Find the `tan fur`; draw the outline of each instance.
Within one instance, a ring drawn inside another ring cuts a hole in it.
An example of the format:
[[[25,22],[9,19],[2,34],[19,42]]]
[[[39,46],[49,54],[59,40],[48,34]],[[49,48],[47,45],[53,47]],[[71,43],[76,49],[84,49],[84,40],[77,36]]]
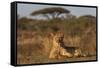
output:
[[[66,51],[66,48],[65,50],[62,46],[61,48],[61,43],[63,42],[64,34],[61,32],[59,32],[55,34],[51,34],[53,39],[52,38],[53,42],[53,45],[50,52],[49,58],[54,59],[61,59],[59,57],[63,56],[68,57],[72,57],[72,54]]]
[[[75,50],[74,57],[86,57],[87,55],[85,52],[84,54],[80,48],[79,48]]]
[[[70,58],[74,56],[70,53],[66,51],[67,50],[61,47],[60,51],[61,49],[60,54],[63,58],[63,56],[66,57]]]
[[[78,57],[82,55],[81,49],[76,49],[74,55],[76,57]]]

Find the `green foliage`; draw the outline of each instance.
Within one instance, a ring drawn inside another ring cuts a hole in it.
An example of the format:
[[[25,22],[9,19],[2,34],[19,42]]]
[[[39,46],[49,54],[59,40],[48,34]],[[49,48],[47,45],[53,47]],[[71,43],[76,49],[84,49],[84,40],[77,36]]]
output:
[[[60,16],[58,15],[65,14],[69,14],[71,12],[69,10],[59,7],[53,7],[49,8],[46,8],[35,11],[30,14],[33,16],[38,15],[42,15],[49,19],[50,19],[50,15],[54,20],[54,18],[58,18]]]
[[[43,14],[47,14],[52,13],[50,14],[57,13],[70,13],[70,11],[63,8],[57,7],[52,7],[50,8],[46,8],[33,12],[31,15]]]
[[[37,31],[44,32],[48,32],[50,31],[53,32],[51,31],[55,32],[61,30],[62,30],[66,33],[71,35],[72,36],[78,35],[82,35],[83,31],[84,31],[90,27],[92,27],[96,25],[96,21],[95,17],[91,16],[81,16],[77,18],[75,18],[77,17],[73,18],[62,20],[58,18],[59,19],[54,19],[50,20],[46,21],[48,20],[34,20],[26,18],[23,18],[19,19],[17,25],[18,29],[27,30]]]

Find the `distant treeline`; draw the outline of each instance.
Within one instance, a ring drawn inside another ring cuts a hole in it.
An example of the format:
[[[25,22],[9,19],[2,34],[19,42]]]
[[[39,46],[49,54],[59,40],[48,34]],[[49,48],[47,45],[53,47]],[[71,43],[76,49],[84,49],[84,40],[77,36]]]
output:
[[[51,32],[55,32],[60,30],[61,31],[65,32],[66,34],[66,32],[72,34],[76,35],[80,35],[81,33],[89,28],[96,27],[96,17],[89,15],[83,15],[85,16],[75,17],[64,19],[62,20],[61,18],[57,18],[48,20],[44,20],[30,19],[26,17],[25,17],[18,19],[18,21],[17,25],[18,29],[23,30],[30,30],[35,31],[48,32],[48,31]],[[94,29],[95,31],[95,28]]]

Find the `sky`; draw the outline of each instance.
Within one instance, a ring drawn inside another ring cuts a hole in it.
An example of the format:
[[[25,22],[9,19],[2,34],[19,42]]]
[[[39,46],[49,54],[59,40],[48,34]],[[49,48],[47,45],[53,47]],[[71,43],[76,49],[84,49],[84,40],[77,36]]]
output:
[[[58,6],[54,5],[45,5],[41,4],[43,5],[37,4],[29,4],[19,3],[17,7],[17,14],[21,17],[31,17],[30,14],[35,11],[41,9],[51,7],[61,7],[67,9],[71,12],[71,14],[76,16],[79,17],[77,16],[87,15],[91,15],[96,16],[96,8],[90,7],[83,7],[69,6],[62,6],[56,5]]]

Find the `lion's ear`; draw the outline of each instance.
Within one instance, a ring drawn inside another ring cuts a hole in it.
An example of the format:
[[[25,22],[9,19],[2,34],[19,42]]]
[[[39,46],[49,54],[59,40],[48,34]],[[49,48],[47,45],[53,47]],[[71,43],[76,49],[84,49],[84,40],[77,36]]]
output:
[[[55,34],[54,33],[50,33],[50,35],[52,38]]]

